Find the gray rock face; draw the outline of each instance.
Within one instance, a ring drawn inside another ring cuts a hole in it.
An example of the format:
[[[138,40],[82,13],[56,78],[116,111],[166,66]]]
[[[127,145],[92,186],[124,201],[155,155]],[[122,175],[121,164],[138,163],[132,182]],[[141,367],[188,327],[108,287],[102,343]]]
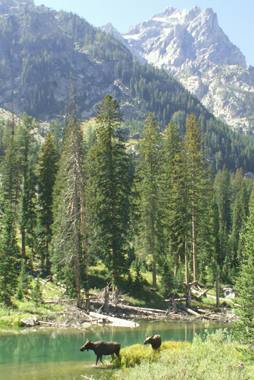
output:
[[[142,63],[144,60],[166,70],[172,74],[192,93],[197,96],[206,107],[216,116],[222,119],[230,125],[236,128],[241,128],[244,132],[254,128],[254,111],[252,105],[254,98],[254,67],[246,67],[245,58],[237,46],[233,45],[218,24],[217,16],[211,8],[202,11],[196,6],[189,11],[186,9],[181,12],[177,9],[170,7],[161,13],[156,15],[152,19],[132,27],[120,38],[114,29],[114,36],[122,40],[122,37],[134,56]]]
[[[189,11],[185,9],[181,12],[177,9],[170,7],[163,12],[153,17],[152,19],[130,28],[124,36],[130,47],[139,55],[157,66],[168,70],[172,72],[176,72],[184,66],[194,62],[199,69],[210,64],[223,65],[221,64],[246,66],[245,58],[239,49],[230,42],[228,38],[218,24],[217,15],[210,8],[203,11],[199,8],[195,7]]]
[[[175,74],[177,79],[192,93],[196,95],[207,109],[233,127],[242,129],[245,133],[254,127],[254,114],[252,105],[254,100],[254,68],[250,66],[248,68],[237,65],[211,65],[206,69],[200,70],[195,67],[181,70]]]
[[[100,61],[93,58],[91,52],[78,44],[74,39],[69,37],[63,26],[64,22],[57,12],[43,6],[35,7],[34,0],[0,0],[0,18],[7,19],[10,25],[2,36],[0,46],[0,107],[9,110],[13,108],[16,114],[21,116],[25,111],[33,116],[39,113],[36,109],[31,108],[31,99],[36,99],[36,107],[39,103],[39,99],[44,92],[44,104],[48,104],[41,113],[46,121],[60,116],[61,112],[68,103],[71,95],[71,81],[75,89],[77,98],[83,100],[79,104],[79,111],[84,117],[96,113],[96,104],[109,92],[122,91],[119,85],[114,85],[114,66],[110,61],[104,60]],[[2,30],[4,23],[1,24]],[[131,53],[129,56],[131,62]]]
[[[134,56],[138,59],[140,63],[145,63],[146,61],[146,59],[139,54],[128,42],[123,36],[123,35],[116,30],[111,23],[107,23],[107,24],[101,26],[100,29],[106,33],[111,35],[115,38],[119,40],[130,50],[133,55]]]

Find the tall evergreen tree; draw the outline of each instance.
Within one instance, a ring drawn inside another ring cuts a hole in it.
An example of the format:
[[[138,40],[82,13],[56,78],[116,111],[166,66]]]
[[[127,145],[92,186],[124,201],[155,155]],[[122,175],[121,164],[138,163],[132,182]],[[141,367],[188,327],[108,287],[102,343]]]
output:
[[[81,281],[83,280],[87,299],[88,297],[87,270],[86,249],[86,226],[85,203],[85,178],[83,160],[84,162],[83,141],[80,125],[77,120],[75,103],[73,99],[73,115],[67,127],[67,130],[65,135],[63,151],[60,158],[59,169],[54,190],[54,220],[53,229],[54,233],[53,240],[53,248],[54,246],[52,261],[54,265],[54,270],[70,291],[76,295],[77,306],[81,306]]]
[[[162,156],[162,140],[160,131],[153,114],[150,113],[145,123],[145,128],[143,132],[143,137],[140,142],[140,148],[139,152],[140,156],[138,161],[137,172],[139,180],[137,185],[140,196],[140,229],[147,254],[151,256],[152,260],[153,285],[154,289],[157,285],[156,276],[156,263],[158,259],[158,255],[162,253],[160,249],[161,247],[162,232],[161,219],[161,192],[160,188],[161,184]]]
[[[26,260],[26,246],[29,244],[32,248],[35,235],[36,217],[36,199],[35,182],[34,167],[35,161],[33,153],[35,141],[31,131],[33,129],[32,118],[25,113],[22,118],[17,130],[17,141],[19,154],[20,176],[21,181],[20,208],[20,225],[21,235],[22,257]]]
[[[228,276],[230,263],[230,256],[229,234],[231,230],[231,193],[230,178],[230,174],[225,165],[224,164],[223,171],[219,170],[215,177],[214,184],[215,197],[219,212],[219,218],[220,228],[219,232],[220,240],[220,254],[218,258],[218,262],[222,276],[225,282],[228,280]]]
[[[125,257],[129,250],[130,208],[130,194],[131,188],[130,165],[130,156],[127,151],[124,142],[124,131],[121,127],[122,114],[119,111],[119,106],[111,95],[106,95],[100,106],[98,108],[96,121],[98,125],[96,132],[96,141],[92,148],[93,171],[92,175],[92,179],[95,198],[94,202],[95,210],[95,230],[96,242],[112,277],[112,281],[114,285],[118,284],[122,273],[126,272]]]
[[[173,123],[169,123],[165,130],[163,141],[163,147],[164,151],[163,158],[163,174],[162,195],[164,200],[163,204],[164,206],[164,227],[166,238],[170,253],[175,256],[174,263],[175,261],[174,276],[177,275],[180,255],[184,250],[184,222],[185,218],[184,213],[184,208],[182,204],[182,197],[180,196],[181,186],[180,180],[182,173],[183,166],[182,168],[183,161],[182,152],[183,146],[182,137],[178,127]]]
[[[240,234],[247,220],[248,212],[249,195],[248,194],[245,182],[242,181],[241,187],[239,192],[234,201],[233,206],[232,224],[231,243],[231,263],[234,268],[237,267],[238,253],[240,238]]]
[[[235,309],[236,314],[239,316],[239,322],[235,323],[235,332],[238,338],[240,338],[243,343],[250,347],[245,350],[245,354],[250,355],[253,360],[254,355],[253,351],[254,327],[254,305],[253,301],[254,297],[254,278],[253,274],[254,268],[254,194],[252,191],[249,210],[249,216],[247,221],[244,242],[245,240],[245,249],[244,254],[245,254],[243,262],[241,266],[239,275],[236,280],[235,287],[239,295],[238,305]]]
[[[5,205],[5,212],[2,218],[2,225],[0,235],[1,244],[0,245],[0,301],[7,305],[11,305],[11,298],[15,293],[17,287],[20,264],[20,254],[17,241],[15,221],[16,220],[15,216],[16,216],[11,207],[11,205]]]
[[[38,191],[39,213],[39,229],[40,243],[41,269],[44,274],[49,274],[50,269],[49,252],[49,245],[51,241],[52,235],[53,213],[53,189],[58,168],[57,164],[58,162],[58,156],[57,149],[53,141],[53,137],[50,133],[46,138],[44,143],[41,147],[38,158],[37,172],[38,176]]]
[[[1,166],[1,190],[0,197],[1,197],[0,222],[0,300],[7,305],[11,305],[11,298],[14,294],[17,286],[20,255],[17,240],[17,225],[18,207],[20,188],[19,176],[18,157],[16,144],[14,138],[14,124],[13,122],[12,132],[3,162]]]
[[[190,193],[191,211],[192,229],[192,244],[193,266],[193,280],[198,281],[198,270],[197,247],[197,226],[200,220],[200,217],[204,218],[206,205],[205,204],[208,188],[208,176],[207,163],[205,159],[204,141],[204,136],[201,130],[198,119],[192,114],[187,117],[186,124],[186,131],[185,140],[188,170],[190,181],[191,190]]]

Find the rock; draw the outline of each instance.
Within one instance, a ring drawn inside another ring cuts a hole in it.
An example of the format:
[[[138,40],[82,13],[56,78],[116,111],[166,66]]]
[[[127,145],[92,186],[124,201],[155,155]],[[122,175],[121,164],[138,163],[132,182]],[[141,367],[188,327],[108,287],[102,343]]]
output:
[[[24,318],[20,321],[26,326],[30,326],[31,327],[39,324],[37,317],[32,317],[34,318]]]
[[[226,298],[234,298],[238,297],[238,295],[236,291],[230,286],[226,287],[223,287],[223,297]]]

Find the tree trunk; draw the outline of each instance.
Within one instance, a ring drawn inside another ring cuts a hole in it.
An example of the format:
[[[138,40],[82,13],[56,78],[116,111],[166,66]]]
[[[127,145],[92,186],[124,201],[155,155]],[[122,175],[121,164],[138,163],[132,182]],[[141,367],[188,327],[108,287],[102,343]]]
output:
[[[119,291],[117,286],[114,286],[112,290],[112,294],[113,302],[115,306],[116,307],[119,301]]]
[[[175,300],[174,296],[171,297],[171,298],[174,311],[175,312],[176,312],[177,314],[178,310]]]
[[[193,260],[193,281],[197,281],[197,260],[196,243],[196,232],[195,219],[195,215],[193,210],[192,221],[192,242]]]
[[[76,293],[77,307],[81,307],[80,290],[80,263],[79,242],[79,238],[78,217],[78,202],[77,185],[76,178],[73,180],[75,181],[74,188],[74,219],[75,217],[74,224],[74,259],[75,273],[75,277]]]
[[[26,256],[26,236],[25,229],[26,228],[22,227],[21,235],[22,241],[22,258],[24,258],[25,260]]]
[[[220,307],[219,292],[219,274],[217,274],[216,277],[216,307],[218,308]]]
[[[85,284],[85,299],[86,297],[85,309],[88,310],[90,309],[89,295],[88,280],[88,273],[87,258],[86,235],[85,201],[84,190],[85,184],[84,186],[84,181],[82,167],[80,160],[79,150],[80,150],[79,144],[78,141],[78,132],[76,128],[76,139],[77,143],[75,155],[76,155],[76,160],[78,183],[78,192],[80,200],[80,222],[81,226],[82,244],[82,253],[84,258]]]
[[[151,236],[152,254],[153,261],[152,265],[153,283],[153,288],[155,288],[157,287],[156,274],[156,269],[155,252],[155,236],[154,219],[152,215],[152,227]]]
[[[174,273],[174,277],[178,276],[177,275],[178,270],[179,256],[178,251],[176,251],[175,256],[175,264]]]
[[[185,232],[185,282],[188,289],[189,282],[189,278],[188,265],[188,228],[186,223]]]
[[[186,305],[186,307],[191,307],[191,287],[188,283],[187,290]]]
[[[104,290],[104,300],[103,311],[107,314],[109,314],[109,289],[107,285]]]

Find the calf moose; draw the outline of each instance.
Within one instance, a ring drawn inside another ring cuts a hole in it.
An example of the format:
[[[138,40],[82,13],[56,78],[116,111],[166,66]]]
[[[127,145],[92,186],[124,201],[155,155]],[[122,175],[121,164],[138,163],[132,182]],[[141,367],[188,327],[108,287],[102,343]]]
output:
[[[102,342],[104,341],[92,342],[87,340],[87,341],[80,349],[80,351],[89,350],[89,349],[95,351],[93,352],[97,355],[96,362],[96,366],[98,361],[100,358],[101,363],[104,364],[102,360],[102,355],[111,355],[112,359],[111,362],[112,362],[114,358],[114,354],[115,354],[120,358],[119,352],[120,352],[121,345],[119,343],[115,342]]]
[[[150,343],[151,344],[153,349],[155,350],[159,348],[161,345],[161,336],[159,335],[153,335],[150,337],[147,336],[146,340],[144,342],[145,345]]]

